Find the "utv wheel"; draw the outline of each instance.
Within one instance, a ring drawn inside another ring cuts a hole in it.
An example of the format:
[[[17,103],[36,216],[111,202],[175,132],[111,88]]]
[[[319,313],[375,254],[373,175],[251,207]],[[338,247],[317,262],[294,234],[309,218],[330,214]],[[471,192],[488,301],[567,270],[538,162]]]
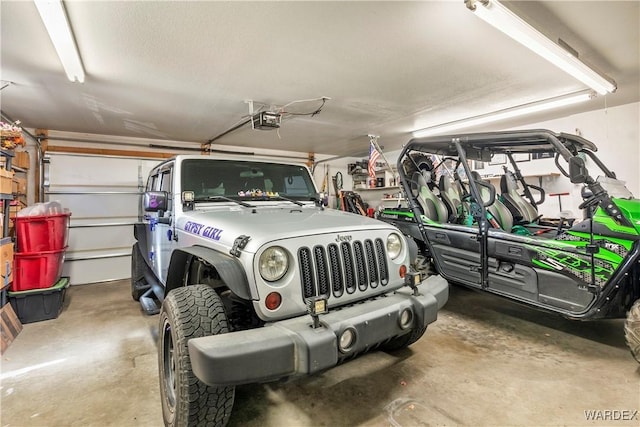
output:
[[[393,351],[408,347],[409,346],[419,340],[423,336],[426,331],[427,327],[425,326],[421,328],[414,329],[409,333],[399,337],[394,338],[387,343],[381,346],[382,350],[387,351]]]
[[[428,171],[433,173],[433,169],[434,167],[433,162],[429,156],[423,153],[413,153],[410,158],[408,156],[403,162],[403,167],[405,171],[406,176],[412,177],[415,172],[421,172]]]
[[[624,326],[625,336],[626,342],[634,358],[640,363],[640,299],[635,301],[628,313]]]
[[[164,300],[160,314],[159,353],[160,391],[161,396],[164,422],[166,426],[176,427],[193,426],[224,426],[228,422],[234,401],[235,387],[212,387],[201,382],[193,373],[187,345],[189,339],[229,332],[228,325],[222,302],[213,289],[205,285],[194,285],[172,290]]]
[[[151,287],[146,281],[144,275],[145,270],[147,267],[145,262],[140,252],[138,243],[135,243],[132,248],[131,263],[131,290],[132,298],[137,302],[143,294]]]

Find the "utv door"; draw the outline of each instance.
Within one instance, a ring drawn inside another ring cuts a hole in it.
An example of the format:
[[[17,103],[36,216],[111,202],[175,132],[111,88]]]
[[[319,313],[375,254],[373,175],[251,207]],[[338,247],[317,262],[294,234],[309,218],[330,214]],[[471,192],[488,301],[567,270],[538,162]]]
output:
[[[478,228],[445,224],[436,227],[424,227],[439,271],[444,277],[455,283],[459,283],[478,288],[482,288],[482,282],[480,252],[480,237]]]
[[[543,305],[553,309],[578,313],[584,311],[595,297],[591,287],[593,268],[590,255],[585,252],[584,243],[571,242],[535,237],[514,235],[490,229],[488,241],[488,289],[493,292],[505,294],[538,305]]]

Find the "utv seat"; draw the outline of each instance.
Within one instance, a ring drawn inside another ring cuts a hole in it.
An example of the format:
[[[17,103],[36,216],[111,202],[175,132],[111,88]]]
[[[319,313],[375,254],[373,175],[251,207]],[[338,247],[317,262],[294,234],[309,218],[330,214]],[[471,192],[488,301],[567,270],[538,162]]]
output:
[[[512,231],[513,223],[513,217],[510,211],[496,196],[494,203],[487,207],[486,209],[496,222],[500,229],[510,233]],[[477,182],[482,182],[485,186],[478,185],[478,188],[484,201],[488,201],[490,197],[490,189],[487,187],[494,187],[489,181],[482,179],[477,171],[472,171],[471,174],[472,179]]]
[[[432,190],[429,185],[431,182],[431,175],[429,172],[425,173],[415,172],[412,177],[412,189],[425,216],[433,221],[442,223],[447,222],[448,216],[447,208],[443,202]]]
[[[448,222],[458,223],[460,222],[464,213],[469,211],[468,208],[463,200],[463,191],[459,182],[450,180],[447,176],[442,175],[440,177],[438,185],[440,196],[446,207],[448,212]]]
[[[509,210],[516,221],[521,221],[525,223],[534,223],[538,221],[540,216],[535,206],[528,200],[523,197],[518,191],[519,189],[518,184],[513,173],[509,171],[505,171],[505,175],[500,178],[501,195],[504,201],[504,204]]]

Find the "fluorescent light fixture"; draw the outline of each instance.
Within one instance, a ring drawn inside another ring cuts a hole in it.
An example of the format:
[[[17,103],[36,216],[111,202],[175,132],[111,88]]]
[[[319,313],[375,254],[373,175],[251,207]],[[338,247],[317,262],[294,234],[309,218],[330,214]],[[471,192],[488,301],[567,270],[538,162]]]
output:
[[[466,7],[480,18],[544,58],[600,94],[613,93],[617,88],[614,81],[600,74],[588,66],[575,55],[549,39],[496,0],[465,0]]]
[[[69,80],[75,82],[83,83],[85,78],[84,70],[67,17],[64,7],[61,0],[34,0],[35,5],[42,19]]]
[[[482,115],[472,117],[426,128],[414,131],[413,136],[417,138],[446,133],[455,130],[491,123],[516,117],[548,110],[587,101],[595,97],[594,91],[583,91],[580,92],[548,99],[505,109]]]

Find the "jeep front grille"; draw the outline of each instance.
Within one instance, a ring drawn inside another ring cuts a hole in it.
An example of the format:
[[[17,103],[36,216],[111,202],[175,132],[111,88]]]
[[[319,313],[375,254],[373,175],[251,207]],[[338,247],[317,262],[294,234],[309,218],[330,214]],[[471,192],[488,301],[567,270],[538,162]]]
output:
[[[302,291],[304,299],[316,296],[329,296],[331,292],[334,298],[339,298],[345,294],[353,294],[356,290],[363,292],[370,288],[375,288],[379,285],[384,286],[388,284],[389,278],[385,246],[381,239],[371,240],[367,239],[363,242],[359,241],[350,242],[342,242],[338,245],[333,243],[326,247],[318,245],[312,248],[303,247],[298,250],[298,259],[300,267]]]

